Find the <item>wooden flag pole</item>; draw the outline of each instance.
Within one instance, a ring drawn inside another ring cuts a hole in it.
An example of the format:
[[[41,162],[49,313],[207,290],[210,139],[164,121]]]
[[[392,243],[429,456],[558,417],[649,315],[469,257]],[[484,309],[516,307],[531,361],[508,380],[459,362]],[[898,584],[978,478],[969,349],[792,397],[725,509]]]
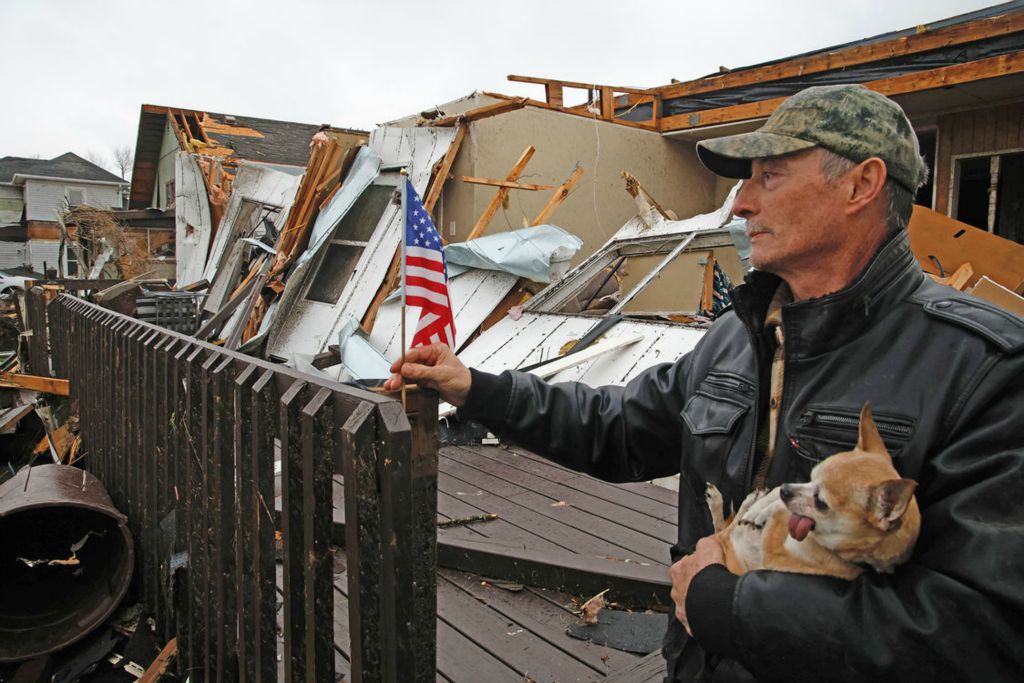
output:
[[[406,274],[407,270],[406,263],[407,219],[408,215],[407,199],[408,168],[402,168],[400,172],[401,178],[400,200],[401,204],[400,209],[402,213],[401,228],[401,279],[402,295],[401,318],[401,350],[402,354],[400,371],[401,385],[401,399],[404,411],[407,412],[406,384],[403,372],[406,356]]]

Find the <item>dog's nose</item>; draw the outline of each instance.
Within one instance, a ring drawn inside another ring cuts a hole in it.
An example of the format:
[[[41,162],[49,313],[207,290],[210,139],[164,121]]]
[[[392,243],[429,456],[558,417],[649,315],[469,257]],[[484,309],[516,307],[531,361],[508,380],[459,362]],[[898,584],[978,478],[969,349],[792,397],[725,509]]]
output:
[[[780,498],[784,503],[788,503],[795,495],[792,489],[789,484],[783,484],[780,489]]]

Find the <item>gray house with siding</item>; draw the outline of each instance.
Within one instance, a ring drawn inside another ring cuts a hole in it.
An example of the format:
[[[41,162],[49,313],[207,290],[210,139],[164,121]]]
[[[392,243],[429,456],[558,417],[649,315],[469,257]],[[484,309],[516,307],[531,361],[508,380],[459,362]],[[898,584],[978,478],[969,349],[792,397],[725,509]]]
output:
[[[46,160],[8,156],[0,159],[0,269],[26,267],[40,273],[47,267],[57,267],[60,233],[57,215],[67,208],[85,205],[105,209],[122,208],[122,198],[129,185],[127,181],[72,153],[68,153]],[[70,276],[77,275],[77,266],[72,257],[64,262],[64,270]]]

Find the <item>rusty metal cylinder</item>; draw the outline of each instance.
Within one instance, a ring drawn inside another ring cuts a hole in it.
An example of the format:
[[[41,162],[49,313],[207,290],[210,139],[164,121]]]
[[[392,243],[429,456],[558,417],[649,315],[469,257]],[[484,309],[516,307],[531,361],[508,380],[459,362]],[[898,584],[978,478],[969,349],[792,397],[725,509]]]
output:
[[[123,514],[114,507],[101,482],[83,469],[56,464],[22,468],[15,477],[0,485],[0,662],[23,660],[59,650],[79,640],[106,620],[118,605],[129,586],[134,562],[134,545]]]

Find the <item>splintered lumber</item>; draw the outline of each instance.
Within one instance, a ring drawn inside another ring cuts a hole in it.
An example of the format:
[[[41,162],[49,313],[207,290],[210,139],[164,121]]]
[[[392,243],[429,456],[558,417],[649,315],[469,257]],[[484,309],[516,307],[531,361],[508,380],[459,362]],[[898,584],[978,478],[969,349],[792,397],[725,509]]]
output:
[[[467,241],[475,239],[482,234],[497,211],[504,203],[510,191],[508,187],[500,187],[480,217],[467,237]],[[535,152],[535,148],[531,145],[525,149],[519,159],[504,179],[508,182],[514,182],[519,178]]]
[[[698,311],[702,312],[712,311],[714,303],[714,276],[715,260],[713,252],[709,252],[706,260],[703,277],[703,283]]]
[[[531,223],[531,227],[544,224],[558,207],[570,193],[575,185],[583,174],[584,170],[581,166],[577,166],[567,181],[559,187],[545,206]]]
[[[493,186],[502,188],[532,191],[549,190],[555,189],[555,186],[534,184],[527,184],[496,179],[482,178],[467,176],[462,176],[461,180],[466,183]]]
[[[9,372],[0,374],[0,387],[9,388],[19,388],[63,396],[69,396],[69,380]]]
[[[424,206],[428,212],[432,212],[433,208],[438,200],[444,185],[448,178],[452,167],[468,129],[468,124],[462,122],[458,128],[454,139],[442,160],[437,168],[436,174],[424,202]]]
[[[468,128],[467,123],[461,123],[451,144],[445,155],[438,165],[424,202],[424,207],[428,213],[432,213],[435,206],[440,197],[444,185],[447,180]],[[401,259],[401,245],[396,250],[383,281],[361,322],[362,329],[371,333],[379,309],[388,295],[397,285],[400,277]]]
[[[657,210],[661,216],[667,220],[674,220],[674,217],[669,214],[639,182],[629,171],[623,170],[621,174],[626,183],[626,190],[634,199],[638,199],[639,195],[643,195],[653,208]]]
[[[177,654],[177,647],[176,638],[172,638],[162,650],[138,680],[138,683],[156,683],[166,672],[171,662]]]

